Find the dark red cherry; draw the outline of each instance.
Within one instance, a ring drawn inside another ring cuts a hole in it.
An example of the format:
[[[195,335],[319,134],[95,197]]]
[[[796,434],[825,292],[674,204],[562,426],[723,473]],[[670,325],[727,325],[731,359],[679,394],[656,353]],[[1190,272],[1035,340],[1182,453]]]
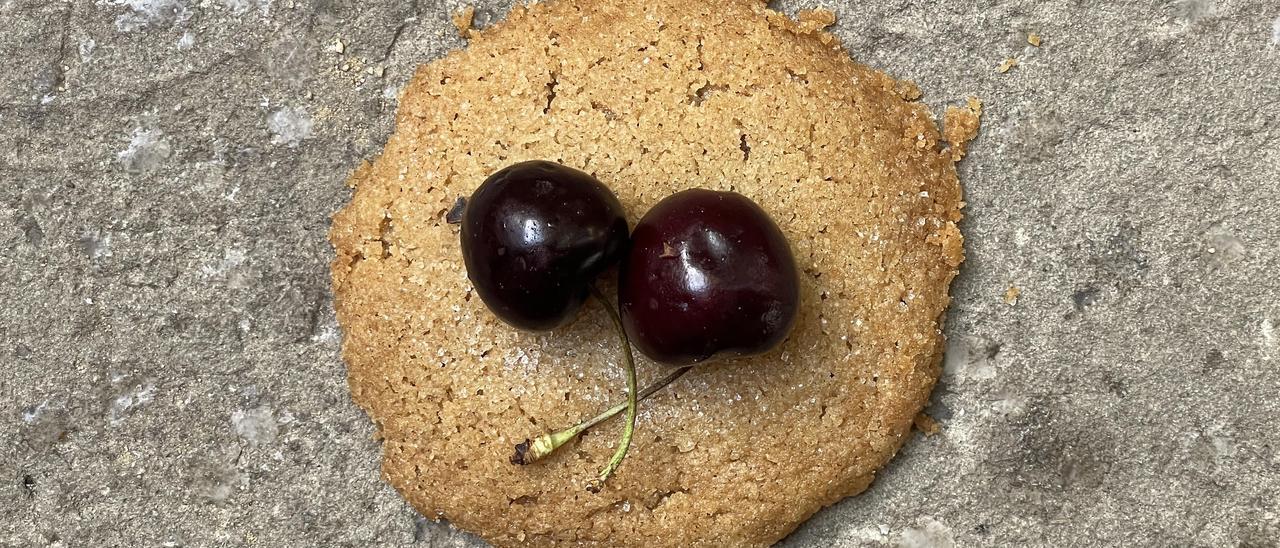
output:
[[[798,273],[790,247],[780,229],[758,205],[741,194],[697,189],[682,191],[659,202],[640,220],[632,234],[631,249],[623,260],[620,272],[619,298],[623,321],[634,345],[653,361],[684,366],[720,356],[742,356],[765,352],[784,340],[793,324],[799,301]]]
[[[528,161],[509,166],[488,177],[467,201],[461,223],[461,246],[467,273],[482,301],[502,320],[520,329],[548,330],[568,322],[583,303],[595,278],[621,258],[628,240],[628,227],[621,204],[611,191],[593,177],[581,171],[548,161]]]

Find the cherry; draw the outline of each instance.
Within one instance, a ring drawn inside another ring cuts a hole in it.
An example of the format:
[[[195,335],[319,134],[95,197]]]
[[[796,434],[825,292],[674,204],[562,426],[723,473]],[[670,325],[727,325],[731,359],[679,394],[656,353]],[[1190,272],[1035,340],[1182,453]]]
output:
[[[657,204],[636,224],[629,253],[624,257],[619,278],[619,297],[622,320],[632,342],[641,352],[655,361],[675,365],[690,365],[714,358],[758,354],[773,348],[785,339],[796,317],[799,300],[799,282],[795,262],[786,238],[764,210],[742,194],[693,189],[676,193]]]
[[[468,275],[481,299],[500,319],[517,328],[538,331],[552,329],[568,322],[582,305],[595,278],[621,258],[628,239],[628,227],[621,204],[610,190],[587,173],[549,161],[527,161],[506,167],[487,178],[466,202],[461,221],[461,248]]]
[[[799,299],[796,267],[787,241],[768,215],[750,199],[736,193],[689,189],[659,202],[638,224],[628,253],[627,225],[617,198],[590,175],[550,162],[523,162],[491,175],[461,208],[462,250],[469,276],[482,300],[498,317],[518,328],[542,330],[565,324],[591,293],[605,307],[618,335],[627,382],[627,400],[571,427],[517,443],[509,461],[520,466],[537,462],[593,426],[625,411],[623,430],[612,458],[587,488],[598,492],[626,455],[634,433],[638,402],[685,375],[692,365],[721,355],[747,355],[766,351],[783,341],[794,320]],[[683,365],[639,392],[631,341],[655,361]],[[621,265],[618,306],[611,305],[592,283],[600,273],[621,258]]]

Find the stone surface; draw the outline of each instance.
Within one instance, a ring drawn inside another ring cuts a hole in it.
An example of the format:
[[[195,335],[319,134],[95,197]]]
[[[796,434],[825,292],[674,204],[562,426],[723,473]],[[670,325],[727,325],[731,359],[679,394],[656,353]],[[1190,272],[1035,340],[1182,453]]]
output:
[[[249,0],[0,0],[0,53],[8,62],[0,80],[0,356],[0,546],[474,545],[473,538],[415,515],[377,475],[378,451],[369,422],[349,401],[328,285],[327,216],[347,199],[344,177],[389,134],[397,90],[417,64],[464,45],[448,19],[459,1]],[[859,61],[918,83],[935,110],[977,94],[986,104],[983,131],[961,168],[967,195],[967,262],[955,286],[946,373],[929,409],[943,431],[911,441],[867,493],[822,512],[783,543],[789,546],[1146,545],[1280,545],[1280,449],[1274,427],[1280,397],[1280,6],[1265,0],[1125,0],[1088,7],[1066,2],[881,0],[825,3],[840,16],[836,31]],[[498,20],[510,4],[478,2],[477,24]],[[777,6],[790,13],[817,4],[800,0]],[[1011,56],[1019,62],[1005,74],[996,69]]]

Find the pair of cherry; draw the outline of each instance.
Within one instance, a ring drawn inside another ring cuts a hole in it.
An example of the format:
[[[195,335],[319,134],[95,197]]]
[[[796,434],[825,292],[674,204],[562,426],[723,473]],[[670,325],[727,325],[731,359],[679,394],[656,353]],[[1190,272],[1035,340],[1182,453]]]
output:
[[[590,293],[595,295],[610,313],[618,329],[628,376],[627,426],[614,458],[590,488],[598,489],[626,453],[634,423],[636,401],[674,380],[694,365],[715,358],[757,354],[771,349],[784,340],[795,318],[799,299],[798,276],[790,247],[779,228],[759,206],[741,194],[697,189],[681,191],[659,202],[645,214],[630,234],[622,206],[614,194],[592,175],[552,162],[531,160],[506,167],[487,178],[466,203],[461,220],[461,247],[468,275],[481,299],[500,319],[517,328],[538,331],[554,329],[571,321]],[[521,444],[511,461],[521,464],[536,461],[585,429],[625,409],[620,405],[574,427]],[[653,361],[680,367],[638,395],[630,349],[631,343]],[[595,288],[594,279],[619,261],[618,312]]]

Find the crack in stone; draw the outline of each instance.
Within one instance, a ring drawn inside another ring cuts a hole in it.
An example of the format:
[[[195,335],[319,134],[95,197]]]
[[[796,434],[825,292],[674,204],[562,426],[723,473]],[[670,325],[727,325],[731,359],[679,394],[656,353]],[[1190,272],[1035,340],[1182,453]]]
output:
[[[380,63],[386,61],[389,57],[392,51],[397,44],[410,22],[407,18],[399,24],[393,33],[392,37],[388,44],[384,47],[381,57],[376,61]],[[420,14],[419,7],[419,0],[412,0],[410,9],[412,14],[411,17],[415,22]]]

